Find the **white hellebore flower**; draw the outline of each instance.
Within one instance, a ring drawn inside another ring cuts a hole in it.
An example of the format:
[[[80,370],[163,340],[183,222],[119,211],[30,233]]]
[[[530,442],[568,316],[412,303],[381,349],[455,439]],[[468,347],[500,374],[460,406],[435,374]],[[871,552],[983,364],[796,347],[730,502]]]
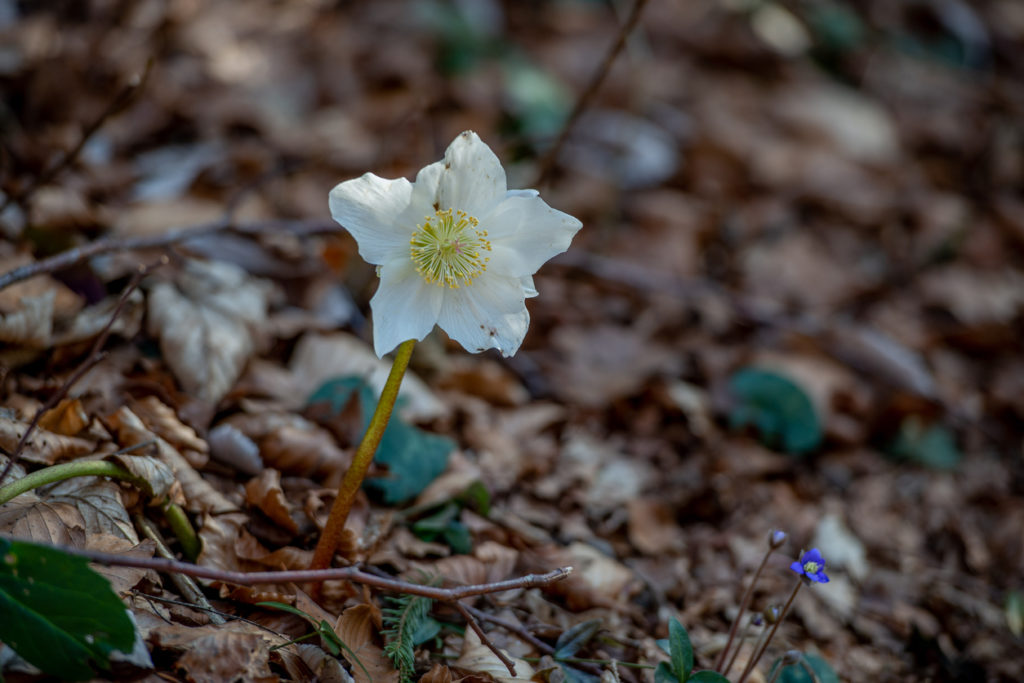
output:
[[[354,236],[363,259],[378,266],[380,285],[372,301],[375,352],[381,357],[408,339],[422,340],[436,324],[471,353],[496,348],[506,357],[516,353],[524,338],[530,321],[524,298],[536,296],[532,275],[550,258],[565,251],[582,224],[576,218],[548,207],[535,190],[506,190],[506,174],[494,152],[471,130],[461,133],[446,150],[444,160],[425,166],[412,183],[405,179],[387,180],[370,173],[337,185],[329,195],[331,215]]]

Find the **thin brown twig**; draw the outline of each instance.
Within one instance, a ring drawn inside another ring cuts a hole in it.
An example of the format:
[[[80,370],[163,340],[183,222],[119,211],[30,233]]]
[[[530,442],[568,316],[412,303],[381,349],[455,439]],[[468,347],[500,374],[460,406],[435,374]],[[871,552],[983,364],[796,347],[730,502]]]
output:
[[[155,601],[189,608],[207,612],[212,616],[216,616],[220,618],[222,623],[229,621],[239,621],[254,626],[286,641],[290,641],[290,637],[276,631],[260,623],[250,619],[218,610],[209,605],[205,606],[191,603],[185,601],[151,595],[133,587],[129,592],[148,601]]]
[[[340,231],[340,225],[323,220],[277,220],[235,225],[229,215],[211,222],[170,231],[160,235],[129,238],[104,238],[58,253],[51,257],[15,268],[0,276],[0,290],[16,283],[36,276],[60,271],[99,255],[119,251],[129,251],[167,247],[194,239],[208,236],[221,231],[230,230],[244,234],[256,234],[285,231],[295,235],[308,235]]]
[[[125,108],[143,88],[148,80],[153,61],[149,60],[141,75],[136,75],[126,86],[121,89],[93,121],[84,128],[77,144],[71,149],[63,153],[57,160],[18,191],[10,194],[0,205],[0,214],[13,203],[22,204],[40,187],[44,186],[55,178],[75,161],[91,137],[105,124],[107,120]]]
[[[490,639],[483,630],[472,614],[461,603],[453,602],[455,608],[463,617],[467,623],[476,633],[483,644],[491,650],[506,667],[513,678],[517,676],[514,662],[505,655]]]
[[[21,453],[29,438],[35,430],[44,414],[55,407],[81,378],[104,357],[102,350],[111,331],[113,324],[119,316],[128,299],[143,277],[155,268],[166,263],[166,256],[153,264],[140,266],[121,295],[109,319],[100,332],[88,354],[75,370],[54,394],[38,409],[9,457],[6,465],[0,474],[1,485],[20,457]]]
[[[464,605],[465,609],[479,620],[492,623],[504,629],[545,654],[551,654],[555,653],[555,648],[537,637],[521,626],[468,605]],[[587,663],[573,663],[574,667],[584,670],[599,677],[603,671],[595,665]]]
[[[547,151],[540,161],[536,177],[532,187],[538,188],[546,182],[568,137],[573,125],[590,104],[600,86],[606,78],[613,64],[625,45],[628,37],[637,23],[648,0],[635,0],[629,16],[621,26],[615,42],[606,53],[602,63],[583,92],[576,101],[575,106],[563,126],[556,141]]]
[[[564,567],[542,574],[531,574],[512,579],[490,583],[447,588],[427,586],[374,575],[355,567],[332,568],[319,570],[296,570],[261,572],[244,572],[224,570],[161,558],[138,558],[63,546],[51,546],[70,555],[82,557],[102,565],[130,567],[185,574],[189,576],[245,586],[291,582],[321,582],[329,580],[346,580],[385,590],[422,596],[446,603],[450,603],[469,597],[515,589],[544,586],[567,577],[572,571],[572,567]]]

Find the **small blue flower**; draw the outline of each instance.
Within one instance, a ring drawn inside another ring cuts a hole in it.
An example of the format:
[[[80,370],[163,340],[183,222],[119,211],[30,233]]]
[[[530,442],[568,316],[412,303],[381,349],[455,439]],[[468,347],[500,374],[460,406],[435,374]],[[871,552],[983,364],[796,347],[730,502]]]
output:
[[[799,561],[791,564],[790,569],[806,579],[807,582],[814,582],[825,583],[829,582],[829,578],[825,573],[826,562],[819,550],[816,547],[802,554]]]

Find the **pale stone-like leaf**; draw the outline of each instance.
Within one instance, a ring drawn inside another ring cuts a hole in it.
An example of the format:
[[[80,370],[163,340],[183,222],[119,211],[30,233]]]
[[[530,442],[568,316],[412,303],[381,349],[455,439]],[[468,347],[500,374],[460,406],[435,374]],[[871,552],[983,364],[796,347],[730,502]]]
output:
[[[271,287],[267,283],[252,278],[235,266],[223,263],[190,261],[176,283],[162,282],[155,285],[149,294],[148,331],[159,338],[163,356],[185,391],[213,404],[225,395],[238,378],[246,362],[255,349],[253,338],[257,325],[265,321]]]

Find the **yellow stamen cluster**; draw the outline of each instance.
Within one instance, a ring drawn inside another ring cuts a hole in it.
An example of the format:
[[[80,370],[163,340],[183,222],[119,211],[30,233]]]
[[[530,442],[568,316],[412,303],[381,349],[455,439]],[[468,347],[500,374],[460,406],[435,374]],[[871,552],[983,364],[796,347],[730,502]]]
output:
[[[472,284],[473,280],[486,270],[489,259],[482,254],[493,250],[487,238],[487,231],[478,229],[478,220],[462,211],[446,210],[436,210],[435,216],[426,216],[422,225],[417,226],[410,241],[410,254],[417,271],[427,283],[454,288]]]
[[[813,561],[809,561],[804,564],[804,571],[809,574],[813,574],[818,572],[822,566],[818,563]]]

